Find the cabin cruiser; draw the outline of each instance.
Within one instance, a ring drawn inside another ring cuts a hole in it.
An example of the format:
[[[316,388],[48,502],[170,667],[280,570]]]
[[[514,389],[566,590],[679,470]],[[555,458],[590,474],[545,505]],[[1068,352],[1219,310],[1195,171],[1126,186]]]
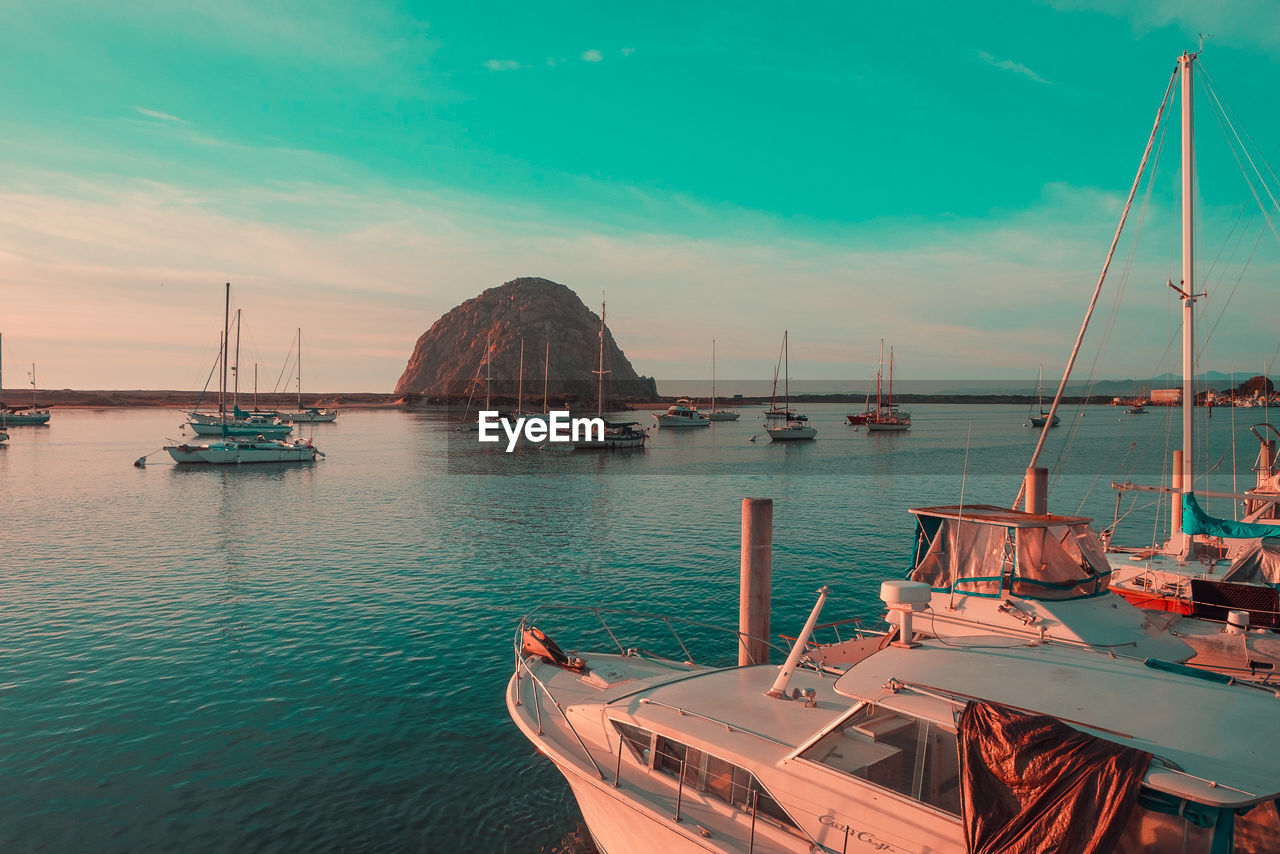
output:
[[[619,647],[614,652],[564,651],[532,623],[554,618],[550,611],[524,618],[515,635],[515,671],[505,691],[508,710],[521,732],[564,774],[597,847],[612,854],[651,852],[944,852],[1023,850],[1018,844],[1054,839],[1056,851],[1181,852],[1204,854],[1280,851],[1280,776],[1270,750],[1280,739],[1274,691],[1148,664],[1134,652],[1103,651],[1044,640],[959,636],[917,639],[910,618],[930,600],[928,586],[898,579],[881,587],[897,625],[891,635],[865,634],[831,646],[808,643],[827,588],[782,665],[695,663],[672,618],[661,619],[648,641],[631,645],[617,623],[604,625]],[[665,656],[658,648],[674,634],[680,645]],[[721,653],[732,653],[743,637],[730,634]],[[606,609],[590,609],[599,620],[615,620]],[[1218,737],[1218,733],[1248,733],[1248,738]]]
[[[687,398],[680,398],[674,404],[670,405],[664,414],[653,416],[661,428],[685,428],[710,426],[711,420],[707,414],[702,412]]]

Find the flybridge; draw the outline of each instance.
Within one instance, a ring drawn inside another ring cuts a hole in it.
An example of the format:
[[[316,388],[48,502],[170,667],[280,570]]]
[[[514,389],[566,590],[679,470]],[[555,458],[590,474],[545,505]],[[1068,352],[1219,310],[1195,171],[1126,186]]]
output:
[[[602,418],[571,418],[568,410],[553,411],[544,416],[519,417],[513,422],[495,410],[484,410],[479,412],[478,431],[478,441],[495,443],[501,441],[500,428],[507,438],[506,452],[512,453],[522,435],[526,441],[537,444],[543,442],[570,443],[585,441],[603,442],[606,425]]]

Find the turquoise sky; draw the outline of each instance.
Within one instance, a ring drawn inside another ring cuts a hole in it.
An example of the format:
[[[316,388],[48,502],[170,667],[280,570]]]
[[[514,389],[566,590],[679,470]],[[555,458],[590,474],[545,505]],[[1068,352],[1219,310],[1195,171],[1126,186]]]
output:
[[[1262,162],[1280,141],[1274,94],[1280,75],[1280,7],[1259,3],[1111,2],[851,4],[651,3],[638,8],[596,3],[132,2],[5,3],[0,18],[0,264],[6,387],[20,386],[34,360],[42,387],[199,387],[216,352],[223,281],[231,281],[246,320],[246,353],[274,383],[297,326],[305,328],[307,383],[319,391],[391,390],[419,334],[458,302],[519,275],[541,275],[572,286],[593,309],[607,290],[611,329],[640,372],[674,380],[709,376],[710,339],[717,338],[722,380],[768,378],[783,329],[791,329],[793,374],[801,379],[858,380],[872,373],[881,336],[894,344],[902,377],[1021,377],[1061,371],[1176,56],[1209,32],[1202,67]],[[1261,217],[1240,220],[1241,174],[1226,147],[1205,142],[1201,149],[1202,247],[1209,283],[1207,367],[1260,366],[1275,355],[1277,244]],[[1176,132],[1168,137],[1132,267],[1122,246],[1115,284],[1130,270],[1111,336],[1104,335],[1110,293],[1088,356],[1109,376],[1152,375],[1173,365],[1166,349],[1177,319],[1162,280],[1176,276],[1176,209],[1169,208],[1177,164]],[[1223,133],[1206,104],[1199,127],[1221,140]]]

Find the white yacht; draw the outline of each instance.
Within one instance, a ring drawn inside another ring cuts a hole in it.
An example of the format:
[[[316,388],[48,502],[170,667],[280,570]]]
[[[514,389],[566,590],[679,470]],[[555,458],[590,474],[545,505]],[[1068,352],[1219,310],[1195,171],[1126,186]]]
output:
[[[201,444],[180,444],[164,447],[176,464],[200,464],[233,465],[252,463],[295,462],[309,462],[325,455],[308,440],[296,439],[291,442],[266,439],[230,438]]]
[[[706,413],[701,412],[688,398],[679,398],[674,404],[670,405],[663,415],[653,415],[659,426],[665,428],[693,428],[710,426],[711,420]]]
[[[823,597],[782,665],[718,666],[694,663],[684,639],[669,658],[648,650],[671,638],[672,618],[656,624],[653,638],[633,644],[612,624],[616,652],[563,651],[526,617],[516,633],[515,672],[505,691],[508,711],[524,735],[564,774],[598,849],[613,854],[736,852],[924,852],[952,854],[974,851],[1051,850],[1206,854],[1280,851],[1280,773],[1271,754],[1280,737],[1275,691],[1151,667],[1131,652],[1094,650],[1038,640],[992,642],[991,636],[912,640],[911,613],[929,599],[927,586],[891,581],[881,590],[898,623],[896,636],[864,636],[826,647],[808,643]],[[730,632],[720,653],[731,656],[742,641]]]

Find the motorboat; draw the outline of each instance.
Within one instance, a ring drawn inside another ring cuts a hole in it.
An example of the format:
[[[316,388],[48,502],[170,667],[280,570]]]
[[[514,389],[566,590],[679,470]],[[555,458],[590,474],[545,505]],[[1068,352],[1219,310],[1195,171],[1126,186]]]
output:
[[[711,420],[707,414],[702,412],[688,398],[679,398],[676,402],[670,405],[664,414],[652,416],[661,428],[693,428],[710,426]]]
[[[719,651],[693,650],[686,624],[670,616],[654,620],[652,633],[634,639],[621,628],[641,622],[631,613],[589,608],[618,646],[608,651],[564,649],[542,630],[557,612],[538,611],[521,620],[514,637],[515,671],[506,688],[506,707],[519,730],[565,777],[596,847],[611,854],[738,852],[961,852],[1026,850],[1101,851],[1255,852],[1280,850],[1280,774],[1267,747],[1280,742],[1274,691],[1153,665],[1128,650],[1102,651],[1034,639],[918,636],[911,624],[930,597],[927,586],[897,579],[881,586],[893,623],[890,634],[862,633],[834,644],[811,641],[827,588],[780,666],[724,663],[744,641],[739,633],[728,632]]]

